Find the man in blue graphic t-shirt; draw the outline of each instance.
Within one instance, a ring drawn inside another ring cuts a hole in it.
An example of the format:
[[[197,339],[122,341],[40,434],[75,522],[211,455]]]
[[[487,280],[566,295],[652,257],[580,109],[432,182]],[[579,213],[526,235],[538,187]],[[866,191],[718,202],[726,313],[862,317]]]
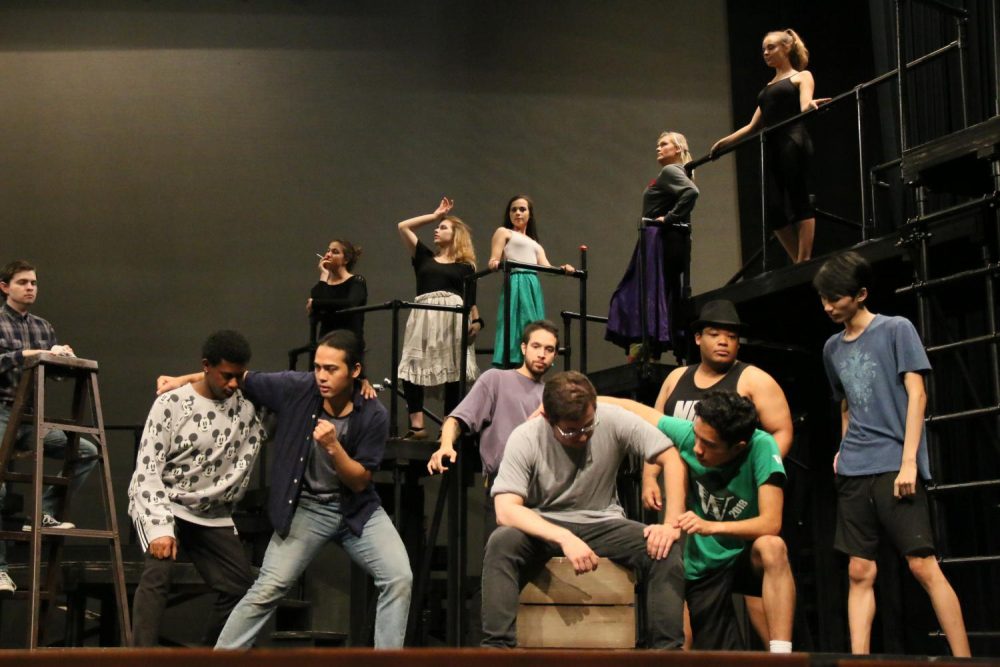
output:
[[[835,399],[841,403],[842,441],[834,462],[838,502],[835,548],[849,556],[848,616],[852,653],[868,654],[875,607],[874,586],[879,535],[883,531],[906,558],[910,569],[928,593],[954,656],[971,655],[959,601],[937,562],[923,480],[930,479],[924,426],[925,394],[924,374],[931,368],[917,331],[906,318],[872,314],[865,305],[872,274],[870,265],[858,253],[848,252],[825,262],[813,281],[828,317],[846,329],[832,336],[824,345],[823,359]]]

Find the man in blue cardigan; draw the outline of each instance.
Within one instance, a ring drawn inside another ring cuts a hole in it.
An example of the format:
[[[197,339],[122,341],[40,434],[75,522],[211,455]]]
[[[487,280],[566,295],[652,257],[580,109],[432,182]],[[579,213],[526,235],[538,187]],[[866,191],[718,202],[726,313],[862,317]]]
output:
[[[269,515],[275,531],[268,546],[257,580],[231,613],[215,648],[249,648],[279,603],[327,541],[339,544],[358,565],[373,576],[379,592],[375,628],[375,648],[402,648],[411,596],[412,575],[405,546],[380,503],[371,478],[381,463],[388,434],[388,412],[375,398],[365,399],[360,392],[361,352],[357,338],[349,331],[337,330],[324,337],[317,346],[313,372],[246,373],[242,385],[243,393],[257,405],[266,407],[278,416],[273,446]]]

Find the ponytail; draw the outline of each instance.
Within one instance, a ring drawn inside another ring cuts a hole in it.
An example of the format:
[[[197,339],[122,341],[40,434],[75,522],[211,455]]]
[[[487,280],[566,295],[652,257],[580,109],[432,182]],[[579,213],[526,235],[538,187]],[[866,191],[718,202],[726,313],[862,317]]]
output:
[[[786,29],[782,31],[783,37],[783,43],[789,46],[788,58],[790,62],[795,69],[800,71],[804,70],[808,67],[809,59],[809,52],[805,44],[796,32],[791,29]]]

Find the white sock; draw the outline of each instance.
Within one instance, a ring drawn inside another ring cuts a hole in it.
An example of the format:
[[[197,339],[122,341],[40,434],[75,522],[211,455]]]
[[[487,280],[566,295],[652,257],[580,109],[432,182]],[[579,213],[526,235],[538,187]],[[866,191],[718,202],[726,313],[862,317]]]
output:
[[[783,640],[770,640],[769,645],[769,649],[771,653],[792,653],[792,642]]]

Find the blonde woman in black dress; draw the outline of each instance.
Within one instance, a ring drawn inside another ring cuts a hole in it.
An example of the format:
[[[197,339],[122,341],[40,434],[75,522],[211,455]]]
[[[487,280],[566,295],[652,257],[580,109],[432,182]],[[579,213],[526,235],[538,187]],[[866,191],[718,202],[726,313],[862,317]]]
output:
[[[811,201],[809,169],[813,151],[810,136],[802,122],[795,122],[767,135],[766,174],[767,180],[768,222],[794,264],[811,259],[815,230],[815,212]],[[793,29],[771,31],[763,38],[762,51],[765,64],[774,70],[774,76],[758,96],[758,106],[749,124],[716,142],[711,149],[713,153],[765,127],[771,126],[827,102],[830,98],[814,99],[815,80],[807,68],[810,54],[804,43]]]

